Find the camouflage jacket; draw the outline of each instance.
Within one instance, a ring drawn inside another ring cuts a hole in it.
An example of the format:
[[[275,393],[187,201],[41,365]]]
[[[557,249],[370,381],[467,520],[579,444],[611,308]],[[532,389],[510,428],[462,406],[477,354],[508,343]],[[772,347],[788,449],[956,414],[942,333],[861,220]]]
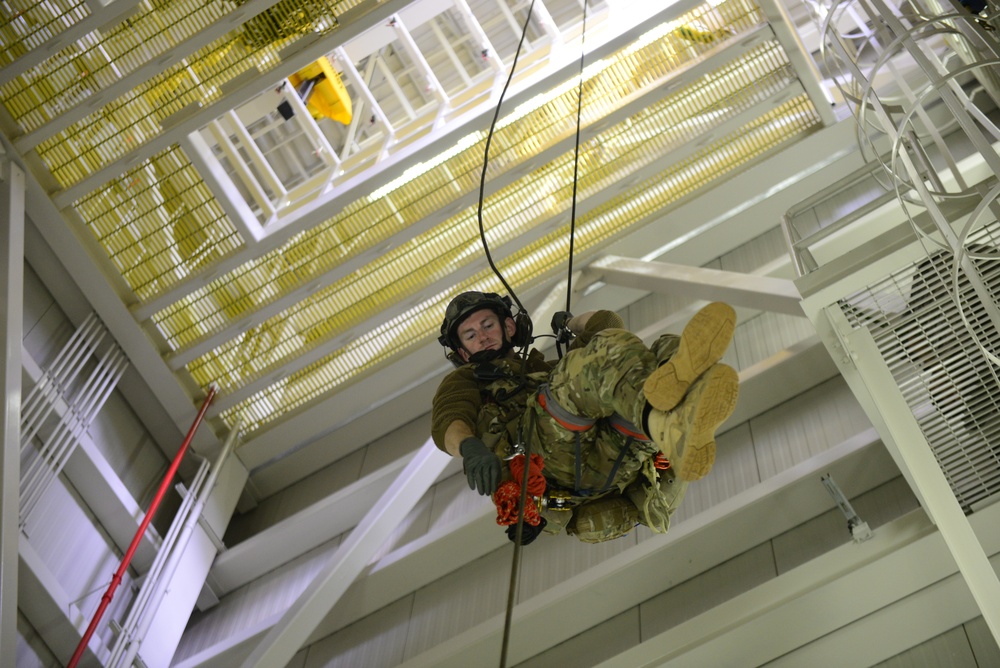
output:
[[[512,445],[517,441],[517,431],[529,397],[536,392],[539,385],[547,380],[551,366],[539,351],[532,349],[528,356],[525,383],[521,388],[521,358],[504,358],[480,364],[466,364],[452,372],[443,380],[434,397],[432,415],[432,436],[437,446],[444,450],[444,436],[449,425],[456,420],[464,422],[493,449],[504,456],[510,453]]]

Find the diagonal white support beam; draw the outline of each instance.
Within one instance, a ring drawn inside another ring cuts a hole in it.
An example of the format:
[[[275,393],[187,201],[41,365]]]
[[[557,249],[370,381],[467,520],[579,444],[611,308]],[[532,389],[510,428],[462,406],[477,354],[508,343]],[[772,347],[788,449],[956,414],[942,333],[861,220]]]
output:
[[[597,278],[609,284],[654,292],[678,294],[693,298],[727,302],[732,305],[763,311],[781,313],[798,316],[805,316],[800,305],[801,298],[793,280],[666,263],[654,262],[617,256],[605,256],[590,264],[588,270]]]
[[[23,323],[23,281],[25,176],[21,168],[8,158],[0,166],[0,287],[0,376],[3,382],[0,427],[2,435],[2,465],[0,469],[0,645],[9,649],[0,655],[0,667],[14,667],[15,653],[9,650],[17,644],[17,589],[19,528],[20,429],[21,387],[21,346]]]
[[[279,666],[287,665],[312,633],[366,566],[370,563],[376,552],[435,481],[451,459],[428,440],[408,464],[397,480],[336,551],[326,565],[255,649],[243,664],[244,668]]]
[[[989,559],[993,552],[987,550],[974,531],[969,519],[964,513],[929,444],[907,405],[870,332],[865,328],[846,330],[846,322],[833,325],[842,332],[845,347],[856,371],[845,371],[845,376],[857,395],[862,388],[870,398],[871,403],[882,419],[883,440],[903,470],[909,473],[907,477],[932,520],[936,525],[981,611],[982,615],[996,640],[1000,644],[1000,580]],[[837,306],[827,308],[826,313],[835,317]]]

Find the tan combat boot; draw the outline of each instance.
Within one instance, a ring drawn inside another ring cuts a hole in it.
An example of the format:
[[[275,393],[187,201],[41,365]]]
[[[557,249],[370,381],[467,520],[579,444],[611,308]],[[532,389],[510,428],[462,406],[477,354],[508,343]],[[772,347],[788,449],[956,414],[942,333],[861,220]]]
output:
[[[702,479],[711,469],[715,460],[715,431],[733,412],[738,398],[738,373],[725,364],[715,364],[702,374],[693,384],[681,403],[671,411],[651,410],[647,422],[650,436],[669,460],[680,480],[691,481]]]
[[[653,371],[644,383],[643,392],[650,405],[659,410],[668,411],[678,405],[690,387],[699,377],[720,360],[731,342],[736,320],[735,312],[729,305],[719,302],[713,302],[696,313],[682,331],[676,353],[664,364]]]

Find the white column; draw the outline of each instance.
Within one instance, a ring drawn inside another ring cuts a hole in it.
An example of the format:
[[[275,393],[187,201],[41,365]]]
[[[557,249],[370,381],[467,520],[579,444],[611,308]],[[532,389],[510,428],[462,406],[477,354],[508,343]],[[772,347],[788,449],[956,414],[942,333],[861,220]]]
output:
[[[25,176],[23,171],[8,158],[0,166],[0,259],[0,313],[2,353],[0,363],[3,380],[3,409],[0,414],[3,438],[3,457],[0,469],[0,646],[6,649],[0,653],[0,668],[14,668],[16,658],[14,649],[17,639],[17,584],[19,525],[19,491],[21,380],[21,346],[23,323],[23,277]]]
[[[990,563],[988,556],[957,500],[930,447],[883,359],[870,332],[863,328],[845,331],[846,323],[841,322],[841,328],[832,322],[834,329],[839,329],[844,345],[870,400],[882,419],[881,435],[931,519],[937,527],[995,638],[1000,644],[1000,580]],[[834,320],[837,306],[827,308],[827,313]],[[850,374],[845,372],[845,376],[851,384]]]

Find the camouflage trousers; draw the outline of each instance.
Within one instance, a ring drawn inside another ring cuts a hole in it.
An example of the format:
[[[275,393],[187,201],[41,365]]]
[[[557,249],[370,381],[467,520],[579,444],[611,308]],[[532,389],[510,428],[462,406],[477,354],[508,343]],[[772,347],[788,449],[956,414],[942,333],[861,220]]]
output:
[[[683,494],[684,485],[670,476],[661,476],[652,465],[659,448],[641,433],[646,403],[642,388],[648,375],[676,351],[678,340],[675,336],[663,336],[648,349],[634,334],[622,329],[605,329],[594,335],[587,345],[568,352],[549,374],[547,394],[562,410],[571,414],[582,423],[593,422],[589,428],[570,429],[541,405],[537,395],[528,400],[526,419],[534,424],[532,450],[541,454],[545,461],[544,474],[551,487],[568,498],[566,503],[573,508],[572,517],[565,511],[545,513],[554,534],[564,526],[584,541],[596,542],[624,535],[639,521],[658,531],[665,531],[669,518]],[[615,427],[623,424],[622,418],[629,423],[624,430]]]

